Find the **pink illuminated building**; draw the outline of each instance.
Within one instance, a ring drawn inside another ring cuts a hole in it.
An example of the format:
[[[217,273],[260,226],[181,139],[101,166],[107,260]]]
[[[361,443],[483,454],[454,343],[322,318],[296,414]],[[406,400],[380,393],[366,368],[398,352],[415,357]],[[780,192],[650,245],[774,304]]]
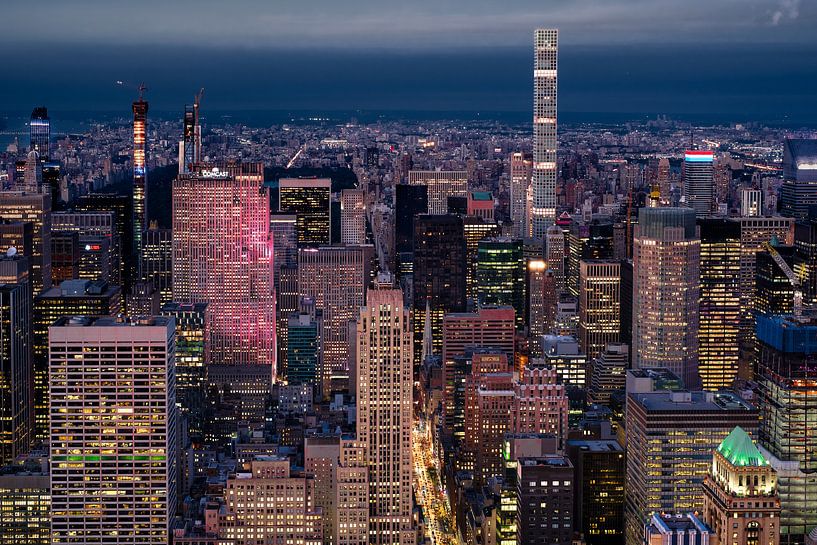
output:
[[[564,447],[568,426],[568,400],[564,385],[558,383],[558,378],[556,370],[548,367],[534,367],[540,360],[534,360],[533,365],[526,368],[520,375],[519,379],[514,385],[514,403],[511,413],[511,424],[513,433],[548,433],[556,435],[559,439],[559,444]]]
[[[179,302],[207,302],[212,313],[210,343],[213,363],[231,365],[262,364],[271,366],[273,380],[275,376],[275,295],[272,281],[273,263],[269,215],[269,197],[263,186],[263,165],[259,163],[229,163],[225,165],[194,165],[191,173],[181,174],[173,183],[173,299]]]

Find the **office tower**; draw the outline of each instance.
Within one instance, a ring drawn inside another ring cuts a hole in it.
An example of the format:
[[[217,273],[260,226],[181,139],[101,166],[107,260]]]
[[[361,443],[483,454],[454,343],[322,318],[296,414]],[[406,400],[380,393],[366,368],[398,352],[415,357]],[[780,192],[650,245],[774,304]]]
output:
[[[171,229],[159,229],[157,222],[152,221],[149,228],[144,233],[143,248],[141,256],[142,260],[142,272],[144,279],[151,282],[160,295],[160,301],[163,306],[172,300],[172,261],[173,253],[172,249],[173,233]]]
[[[442,326],[442,333],[439,337],[442,343],[442,376],[444,389],[443,400],[446,432],[452,433],[454,425],[454,399],[458,386],[458,379],[464,381],[464,377],[459,377],[455,369],[457,357],[465,356],[467,349],[477,347],[489,348],[506,355],[509,361],[513,361],[514,349],[515,313],[512,307],[495,307],[493,308],[481,308],[475,313],[451,313],[445,315]]]
[[[121,288],[102,281],[75,280],[63,282],[59,285],[35,297],[33,309],[34,398],[35,402],[35,422],[36,438],[41,439],[47,437],[49,432],[48,411],[48,328],[61,317],[74,315],[95,316],[116,316],[123,312]]]
[[[558,545],[571,545],[573,541],[574,509],[574,467],[566,456],[553,454],[541,457],[522,457],[518,459],[517,474],[517,505],[518,545],[538,545],[544,543]]]
[[[47,192],[40,190],[35,192],[21,191],[0,191],[0,217],[7,221],[18,222],[31,222],[33,226],[33,254],[25,257],[31,258],[32,274],[32,281],[35,295],[51,287],[51,204],[50,197]]]
[[[210,327],[210,347],[212,361],[217,364],[235,365],[260,364],[271,366],[270,381],[275,382],[275,296],[272,284],[273,270],[269,215],[269,199],[263,187],[263,164],[231,164],[217,166],[195,166],[192,173],[178,176],[173,183],[173,299],[182,302],[207,302],[212,316]]]
[[[177,464],[174,353],[175,335],[173,319],[157,317],[134,320],[110,317],[77,317],[62,317],[49,329],[50,427],[50,450],[52,494],[52,543],[78,542],[167,544],[170,524],[177,508],[176,499]],[[88,412],[102,416],[96,419],[87,419]],[[104,392],[99,389],[101,379],[105,385]]]
[[[762,190],[745,187],[741,189],[740,208],[740,213],[741,217],[757,217],[762,216],[763,209],[762,202]]]
[[[694,513],[690,512],[685,514],[662,513],[653,513],[648,520],[639,530],[639,535],[632,543],[638,545],[678,545],[682,544],[701,545],[717,545],[717,534]]]
[[[282,213],[295,214],[297,218],[296,224],[298,247],[328,245],[332,242],[331,233],[331,179],[301,179],[281,178],[278,183],[278,211]]]
[[[72,221],[80,227],[81,231],[90,234],[107,234],[112,228],[116,234],[116,245],[119,249],[121,277],[120,283],[125,294],[129,293],[131,283],[137,278],[138,255],[134,254],[133,245],[133,200],[131,195],[125,195],[98,193],[81,196],[74,206],[75,212],[87,213],[89,215],[73,216],[73,221],[66,218],[65,222]],[[108,220],[97,216],[93,213],[108,213],[113,214],[110,226]],[[66,230],[64,223],[59,229]]]
[[[276,339],[278,354],[279,369],[287,360],[287,322],[289,315],[297,310],[298,302],[297,277],[297,230],[296,226],[297,216],[293,214],[281,214],[271,213],[270,218],[270,230],[273,243],[273,281],[276,298],[277,311],[276,316]]]
[[[414,186],[421,185],[427,187],[428,210],[424,213],[432,215],[443,215],[449,213],[448,202],[448,197],[467,197],[467,171],[425,171],[413,170],[408,172],[408,184]]]
[[[714,452],[711,468],[703,483],[704,495],[703,518],[713,529],[718,536],[720,543],[768,543],[772,545],[780,543],[779,523],[780,501],[776,491],[777,474],[769,462],[758,449],[751,437],[741,427],[736,427]]]
[[[364,457],[369,470],[369,543],[373,545],[411,545],[416,541],[412,524],[412,476],[413,472],[411,444],[413,371],[412,358],[412,334],[408,309],[404,309],[402,291],[393,289],[376,289],[368,291],[365,307],[361,308],[357,325],[357,346],[358,370],[357,393],[357,437],[364,448]]]
[[[812,415],[814,379],[813,360],[817,350],[814,342],[817,337],[817,324],[813,319],[801,321],[791,317],[758,315],[757,320],[757,366],[755,379],[759,386],[758,404],[761,411],[759,442],[764,456],[777,472],[777,486],[782,508],[780,519],[781,544],[802,543],[804,538],[817,524],[817,514],[813,507],[817,492],[817,479],[813,476],[817,466],[817,453],[813,447],[813,419]]]
[[[554,322],[554,326],[551,333],[558,336],[572,336],[574,337],[578,335],[578,324],[579,320],[578,307],[578,299],[566,293],[562,293],[558,298],[556,305],[556,312]]]
[[[140,87],[140,98],[132,103],[133,119],[133,236],[133,249],[138,259],[142,257],[144,231],[148,228],[147,193],[147,167],[146,146],[148,102],[142,99]]]
[[[549,270],[553,271],[555,280],[557,295],[566,290],[565,266],[565,234],[561,227],[553,225],[548,227],[545,234],[546,260]]]
[[[636,227],[634,240],[633,337],[633,367],[666,367],[680,376],[688,387],[694,388],[698,383],[698,338],[700,279],[700,239],[695,221],[695,213],[689,209],[665,207],[661,208],[642,208],[639,213],[639,223]]]
[[[713,171],[714,153],[710,151],[689,150],[685,152],[683,168],[684,172],[684,194],[686,205],[694,210],[696,216],[701,217],[710,215],[714,208],[714,188]]]
[[[514,403],[511,413],[510,423],[512,431],[517,434],[550,434],[557,438],[558,445],[563,446],[566,439],[568,427],[568,399],[565,385],[559,381],[557,373],[554,369],[542,366],[524,368],[514,386]]]
[[[802,218],[809,216],[810,207],[817,204],[817,169],[813,168],[817,161],[817,139],[792,139],[786,138],[783,144],[783,184],[780,191],[780,209],[783,216]]]
[[[532,182],[533,204],[531,210],[532,236],[536,238],[544,237],[547,229],[556,221],[557,144],[557,76],[558,54],[558,29],[535,29],[534,44],[533,151]]]
[[[795,293],[801,294],[799,287],[795,288],[789,276],[794,274],[793,270],[795,265],[795,249],[791,246],[775,246],[768,251],[757,254],[756,261],[756,282],[755,297],[753,301],[753,310],[756,319],[758,314],[775,315],[792,314],[794,310]],[[780,258],[785,265],[788,271],[781,267],[776,258]]]
[[[466,267],[465,272],[466,294],[466,299],[469,304],[476,305],[478,298],[478,286],[479,248],[480,242],[487,238],[499,237],[501,233],[501,228],[495,221],[475,216],[465,215],[461,217],[466,246]]]
[[[291,473],[289,459],[284,457],[262,456],[252,461],[250,473],[238,473],[228,478],[226,483],[225,498],[227,510],[235,519],[225,527],[224,536],[235,543],[291,543],[299,545],[321,545],[323,538],[321,518],[325,515],[314,504],[314,478]]]
[[[26,465],[5,468],[5,473],[0,476],[0,500],[4,506],[0,513],[0,534],[6,542],[21,545],[51,545],[51,506],[50,479],[47,468],[34,468]]]
[[[34,387],[31,359],[31,292],[28,283],[16,284],[0,284],[0,365],[0,456],[0,464],[5,465],[13,463],[17,457],[28,452],[34,437]]]
[[[366,192],[362,189],[344,189],[341,193],[341,244],[364,244],[366,241]]]
[[[671,189],[670,182],[670,162],[668,158],[664,157],[658,160],[657,181],[659,188],[660,202],[665,205],[670,203],[670,193]]]
[[[335,498],[336,512],[334,526],[337,530],[337,545],[367,545],[369,541],[370,490],[366,455],[367,451],[365,440],[358,441],[342,438],[340,442],[340,456],[336,473],[336,494]]]
[[[814,305],[817,301],[817,220],[809,218],[796,222],[794,242],[795,250],[795,269],[800,278],[804,302],[808,305]]]
[[[737,220],[741,226],[740,298],[741,315],[740,332],[740,345],[753,350],[754,338],[754,317],[752,312],[756,290],[756,268],[757,254],[765,249],[765,245],[775,239],[784,245],[790,245],[794,243],[794,222],[793,218],[773,217],[745,217]]]
[[[555,370],[561,382],[570,389],[580,389],[585,390],[589,387],[590,375],[590,368],[587,355],[580,350],[578,341],[574,336],[556,335],[546,335],[541,338],[543,355],[541,365],[547,366]],[[528,364],[534,366],[540,365],[534,360]]]
[[[541,259],[527,259],[527,289],[527,321],[530,337],[535,338],[544,334],[549,330],[555,317],[555,279],[552,271],[547,269],[547,263]]]
[[[77,232],[79,239],[80,260],[82,272],[79,277],[94,280],[99,276],[103,276],[102,269],[107,268],[108,281],[116,284],[120,284],[125,274],[123,268],[122,247],[119,233],[117,229],[115,212],[74,212],[56,212],[52,214],[52,232]]]
[[[567,256],[565,273],[568,292],[577,297],[579,296],[580,260],[613,260],[614,254],[614,225],[611,218],[606,216],[594,216],[587,222],[572,222],[567,235]]]
[[[415,364],[419,365],[422,346],[423,333],[426,320],[426,309],[429,309],[434,351],[438,353],[442,350],[443,315],[454,312],[464,312],[466,308],[466,244],[462,218],[452,215],[439,216],[421,215],[415,218],[413,292],[413,314],[415,357]]]
[[[41,106],[34,108],[31,114],[29,123],[30,139],[30,143],[29,150],[37,152],[42,161],[48,161],[50,156],[50,120],[46,107]]]
[[[186,303],[170,302],[163,305],[160,312],[162,316],[174,319],[176,336],[175,359],[176,389],[176,405],[180,414],[187,418],[191,433],[201,433],[204,425],[202,411],[208,383],[208,369],[210,360],[209,339],[208,330],[211,319],[207,303]]]
[[[627,432],[627,479],[625,516],[627,545],[640,543],[646,518],[653,512],[689,512],[702,509],[703,491],[701,484],[711,468],[711,453],[737,425],[756,436],[758,427],[758,413],[756,409],[732,393],[720,393],[693,391],[658,391],[628,387],[625,420]]]
[[[304,438],[304,468],[306,475],[312,477],[314,484],[313,502],[315,507],[322,510],[323,545],[331,545],[337,538],[337,531],[336,520],[337,516],[336,501],[337,487],[336,480],[341,452],[341,439],[339,435],[330,436],[312,436]],[[366,495],[366,504],[368,507],[368,495]]]
[[[301,312],[290,316],[288,320],[288,341],[287,364],[285,377],[288,383],[293,385],[308,384],[314,386],[318,385],[318,378],[320,350],[320,336],[319,325],[310,314]]]
[[[331,391],[346,389],[349,376],[348,349],[349,345],[348,324],[357,317],[360,307],[365,304],[366,291],[369,281],[373,248],[370,244],[358,246],[303,248],[298,251],[298,288],[300,296],[312,299],[316,308],[323,311],[323,323],[320,333],[323,355],[318,375],[319,392],[327,397]]]
[[[629,359],[628,345],[619,343],[612,343],[607,345],[597,358],[592,363],[591,383],[589,393],[589,402],[596,404],[609,405],[611,396],[615,391],[624,391],[626,380],[626,371]]]
[[[533,161],[531,153],[513,152],[510,159],[510,216],[514,226],[514,233],[516,237],[521,238],[531,236],[531,229],[528,198],[532,175]]]
[[[416,215],[426,214],[428,210],[428,187],[424,185],[397,184],[395,188],[395,252],[399,254],[412,252],[414,247],[414,223]]]
[[[575,485],[574,490],[575,500],[574,519],[576,523],[575,529],[583,535],[587,545],[624,545],[624,511],[626,466],[624,450],[618,442],[613,440],[572,440],[567,443],[568,455],[575,469]]]
[[[51,235],[52,283],[57,285],[66,280],[73,280],[79,278],[80,265],[80,249],[79,234],[75,232],[58,231],[54,230]]]
[[[619,342],[620,338],[621,313],[620,302],[621,280],[620,261],[581,260],[579,264],[579,317],[578,332],[581,349],[591,360],[597,358],[607,344]]]
[[[699,218],[698,222],[701,240],[700,255],[699,352],[698,370],[704,390],[715,390],[730,387],[737,375],[739,355],[738,341],[740,321],[740,291],[741,229],[739,223],[725,219]]]
[[[0,252],[4,253],[12,247],[16,249],[16,254],[32,258],[34,249],[34,225],[32,222],[12,221],[2,220],[0,223]]]
[[[517,328],[523,328],[525,321],[525,264],[522,253],[522,241],[518,239],[500,238],[489,238],[481,240],[478,244],[477,273],[476,284],[478,305],[483,306],[512,306],[515,312]]]

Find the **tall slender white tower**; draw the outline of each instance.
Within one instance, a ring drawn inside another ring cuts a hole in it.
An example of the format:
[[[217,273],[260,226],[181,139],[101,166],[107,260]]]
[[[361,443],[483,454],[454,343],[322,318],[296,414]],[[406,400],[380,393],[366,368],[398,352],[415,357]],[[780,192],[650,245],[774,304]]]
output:
[[[413,335],[408,310],[404,308],[402,291],[394,289],[371,289],[367,295],[367,305],[361,308],[357,328],[358,381],[357,386],[358,418],[357,427],[358,441],[362,444],[369,475],[369,544],[374,545],[414,545],[416,532],[412,527],[412,452],[411,448]]]
[[[557,146],[557,73],[558,51],[558,29],[536,29],[534,37],[535,46],[534,57],[533,169],[532,177],[533,205],[531,209],[533,238],[543,238],[547,228],[555,222],[556,216]]]

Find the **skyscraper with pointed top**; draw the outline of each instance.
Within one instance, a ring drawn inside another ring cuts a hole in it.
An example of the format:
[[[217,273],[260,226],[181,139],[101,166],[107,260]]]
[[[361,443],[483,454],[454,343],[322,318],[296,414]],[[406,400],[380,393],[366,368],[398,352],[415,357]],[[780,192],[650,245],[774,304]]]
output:
[[[558,29],[536,29],[534,36],[534,62],[533,147],[533,169],[532,173],[533,205],[531,210],[533,238],[543,238],[547,228],[555,222],[556,216],[557,144],[557,74],[558,52]]]

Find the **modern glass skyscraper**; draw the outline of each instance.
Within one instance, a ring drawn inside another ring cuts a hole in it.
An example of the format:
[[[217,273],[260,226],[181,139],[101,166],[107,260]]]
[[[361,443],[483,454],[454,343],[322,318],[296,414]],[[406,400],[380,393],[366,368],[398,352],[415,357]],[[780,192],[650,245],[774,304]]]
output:
[[[299,247],[327,245],[331,243],[331,179],[288,179],[284,178],[278,181],[279,201],[279,212],[297,215],[296,228]]]
[[[373,289],[368,292],[365,306],[360,311],[357,323],[357,361],[358,365],[357,396],[357,437],[364,449],[364,457],[369,470],[369,544],[374,545],[414,545],[415,533],[412,522],[412,453],[411,444],[413,371],[412,362],[412,334],[409,311],[404,308],[402,291],[394,289]]]
[[[817,162],[817,139],[788,139],[784,140],[783,174],[784,180],[780,195],[780,207],[782,215],[801,218],[808,216],[810,207],[817,205],[817,170],[814,166]]]
[[[146,147],[148,102],[141,98],[132,104],[133,116],[133,240],[133,248],[141,266],[144,232],[147,228],[147,180]]]
[[[31,362],[31,301],[30,286],[27,282],[20,284],[0,284],[0,462],[4,465],[12,464],[18,456],[27,453],[34,437],[34,403],[33,372]]]
[[[554,223],[556,218],[557,143],[557,76],[558,54],[558,29],[536,29],[534,35],[534,48],[533,161],[532,181],[533,203],[531,210],[532,228],[533,238],[543,238],[548,227]]]
[[[712,151],[690,150],[685,152],[684,161],[684,194],[687,206],[693,208],[698,217],[706,216],[712,214],[714,203],[714,186],[713,169],[714,155]]]
[[[131,320],[114,317],[62,317],[49,330],[50,387],[50,451],[52,494],[52,543],[89,543],[163,545],[168,543],[170,522],[176,511],[177,456],[174,358],[175,336],[173,318],[157,317]]]
[[[700,239],[693,209],[668,207],[656,208],[641,208],[634,238],[633,339],[633,368],[665,367],[681,377],[688,388],[695,388],[698,383],[698,336],[700,281]]]
[[[517,327],[521,328],[524,324],[525,314],[525,264],[522,253],[522,241],[518,239],[502,238],[488,238],[479,242],[478,248],[476,288],[479,306],[505,305],[514,307]]]
[[[29,150],[37,152],[41,161],[48,161],[50,154],[50,120],[46,107],[43,106],[34,108],[31,115],[29,124],[30,136],[30,146]]]
[[[275,375],[275,298],[273,286],[273,264],[270,231],[269,198],[263,187],[263,165],[258,163],[216,165],[196,165],[190,174],[181,174],[173,183],[173,299],[180,302],[208,302],[212,318],[210,330],[211,354],[214,363],[231,365],[262,364],[271,366],[271,381]]]

